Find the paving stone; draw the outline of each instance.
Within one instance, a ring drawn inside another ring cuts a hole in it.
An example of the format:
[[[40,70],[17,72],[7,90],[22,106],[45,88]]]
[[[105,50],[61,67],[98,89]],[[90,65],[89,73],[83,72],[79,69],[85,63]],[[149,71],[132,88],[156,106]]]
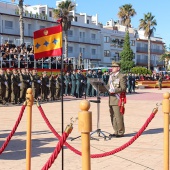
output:
[[[163,117],[162,108],[160,105],[158,112],[155,117],[150,123],[143,134],[131,145],[118,153],[106,157],[91,159],[91,169],[96,170],[112,170],[116,169],[121,170],[163,170]],[[128,94],[127,97],[126,111],[124,117],[126,130],[125,137],[121,138],[113,138],[110,140],[105,141],[102,137],[98,137],[98,135],[94,133],[93,137],[98,138],[100,141],[92,140],[90,141],[92,154],[99,154],[112,151],[127,142],[138,132],[152,112],[153,108],[155,108],[157,103],[161,103],[163,98],[163,93],[169,91],[170,89],[164,87],[162,90],[152,89],[137,89],[135,94]],[[35,104],[33,107],[32,120],[32,153],[31,164],[32,170],[38,170],[42,168],[51,155],[57,144],[58,140],[50,130],[44,121]],[[26,109],[20,124],[6,149],[0,156],[0,170],[26,170],[26,125],[27,112]],[[18,117],[21,107],[22,106],[12,106],[10,105],[6,107],[0,107],[0,146],[1,146],[12,129]],[[62,166],[62,160],[61,151],[60,153],[50,169],[51,170],[62,169],[69,170],[81,170],[82,166],[81,157],[68,149],[69,148],[64,147],[64,163]],[[61,102],[49,102],[41,105],[46,115],[56,131],[61,134],[62,121],[61,120]],[[80,100],[66,96],[64,99],[64,127],[70,123],[70,118],[78,116]],[[100,112],[100,127],[102,131],[113,133],[113,129],[111,125],[108,104],[108,97],[101,97]],[[74,128],[67,141],[71,145],[81,151],[81,137],[72,141],[69,140],[80,135],[78,131],[78,122],[75,122]],[[97,106],[95,103],[91,103],[90,111],[92,111],[92,115],[93,131],[97,129]],[[87,98],[89,101],[91,98]]]

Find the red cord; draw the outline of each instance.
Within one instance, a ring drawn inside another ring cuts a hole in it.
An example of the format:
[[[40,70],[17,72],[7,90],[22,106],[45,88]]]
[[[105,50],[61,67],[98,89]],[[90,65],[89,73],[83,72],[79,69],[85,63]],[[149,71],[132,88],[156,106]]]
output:
[[[3,151],[4,151],[8,144],[15,132],[22,118],[24,111],[26,107],[26,105],[23,105],[20,112],[19,116],[13,128],[13,129],[6,139],[6,140],[0,149],[0,153],[1,155]]]
[[[62,147],[63,147],[64,144],[68,136],[69,135],[65,132],[64,132],[57,145],[55,149],[46,163],[43,167],[42,170],[48,170],[52,165],[60,152]]]
[[[124,149],[133,143],[144,131],[155,116],[155,112],[152,112],[150,116],[146,121],[142,127],[136,134],[135,136],[131,138],[128,142],[121,146],[111,151],[99,154],[93,154],[92,153],[91,158],[101,158],[107,156],[112,155]],[[59,139],[62,137],[58,134],[50,123],[45,114],[41,106],[38,106],[38,110],[39,109],[42,116],[47,125],[55,136]],[[65,146],[67,146],[70,150],[79,155],[83,154],[82,153],[70,145],[66,142],[65,141]]]

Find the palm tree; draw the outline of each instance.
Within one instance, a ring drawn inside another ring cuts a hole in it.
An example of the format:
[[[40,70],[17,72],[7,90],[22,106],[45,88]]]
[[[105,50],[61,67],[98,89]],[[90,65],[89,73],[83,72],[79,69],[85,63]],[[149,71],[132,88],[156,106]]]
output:
[[[24,0],[19,0],[18,9],[19,7],[19,16],[20,30],[20,44],[23,44],[24,42],[24,27],[23,14],[23,4]],[[10,0],[13,2],[15,2],[15,0]]]
[[[144,19],[140,19],[139,30],[142,29],[144,30],[144,36],[147,37],[148,37],[148,68],[150,71],[150,63],[151,55],[151,51],[150,46],[151,48],[151,42],[150,38],[152,34],[156,29],[155,27],[157,24],[156,20],[154,18],[156,17],[154,16],[149,12],[146,14],[144,14]]]
[[[130,26],[131,28],[131,16],[132,18],[135,14],[136,16],[136,12],[135,9],[133,9],[131,4],[126,4],[120,7],[119,8],[118,16],[121,20],[121,24],[125,26],[126,26],[127,29],[127,31]]]
[[[68,58],[68,31],[71,27],[71,22],[73,18],[73,15],[70,14],[70,10],[71,11],[74,9],[75,5],[74,3],[69,0],[65,0],[67,1],[63,1],[59,3],[58,8],[53,10],[54,14],[54,18],[61,19],[62,23],[62,28],[64,32],[65,49],[65,58]]]

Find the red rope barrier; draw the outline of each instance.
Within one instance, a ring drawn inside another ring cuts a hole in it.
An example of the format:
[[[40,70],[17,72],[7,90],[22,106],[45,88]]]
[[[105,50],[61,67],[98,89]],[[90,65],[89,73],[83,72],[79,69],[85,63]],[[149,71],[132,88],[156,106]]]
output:
[[[68,133],[64,132],[62,136],[61,138],[60,136],[60,140],[57,145],[55,149],[46,163],[43,167],[42,170],[48,170],[52,165],[60,152],[62,147],[64,144],[68,136]]]
[[[56,131],[51,124],[45,114],[41,106],[38,106],[38,108],[44,120],[49,128],[55,136],[59,139],[62,137],[56,132]],[[69,148],[70,150],[79,155],[81,155],[81,152],[76,149],[70,145],[66,142],[65,141],[65,146]]]
[[[132,144],[144,131],[155,116],[155,113],[151,113],[150,117],[147,119],[145,123],[142,127],[136,134],[134,137],[133,137],[127,142],[123,145],[109,152],[107,152],[100,154],[95,154],[91,156],[94,158],[99,158],[115,154],[116,153],[123,150]]]
[[[112,155],[124,149],[133,143],[144,131],[155,116],[155,115],[157,111],[157,109],[153,111],[150,116],[146,121],[142,127],[136,134],[135,136],[131,138],[128,142],[121,146],[111,151],[99,154],[91,154],[91,158],[101,158],[107,156]],[[55,136],[59,139],[62,137],[55,131],[55,130],[50,123],[45,114],[41,106],[38,106],[38,110],[39,109],[42,116],[47,125]],[[79,155],[83,154],[82,153],[70,145],[66,142],[65,141],[65,146],[67,146],[70,150]]]
[[[8,144],[15,132],[22,118],[24,111],[26,107],[26,104],[23,104],[23,106],[21,108],[19,116],[13,128],[13,129],[6,139],[6,140],[0,149],[0,153],[1,155],[3,151],[4,151]]]

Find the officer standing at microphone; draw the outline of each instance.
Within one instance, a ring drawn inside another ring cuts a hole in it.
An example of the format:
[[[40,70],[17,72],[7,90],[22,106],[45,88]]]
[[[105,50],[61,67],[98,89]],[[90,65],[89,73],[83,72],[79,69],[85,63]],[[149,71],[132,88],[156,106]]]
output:
[[[120,72],[120,63],[113,61],[112,64],[112,71],[110,75],[108,83],[109,95],[109,105],[111,122],[114,130],[114,133],[109,136],[112,137],[123,137],[125,132],[124,120],[123,113],[121,113],[120,107],[119,105],[120,101],[122,98],[122,94],[124,94],[123,97],[125,97],[126,89],[126,80],[127,82],[126,76],[121,73]]]

